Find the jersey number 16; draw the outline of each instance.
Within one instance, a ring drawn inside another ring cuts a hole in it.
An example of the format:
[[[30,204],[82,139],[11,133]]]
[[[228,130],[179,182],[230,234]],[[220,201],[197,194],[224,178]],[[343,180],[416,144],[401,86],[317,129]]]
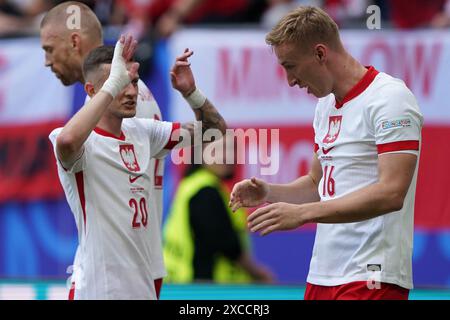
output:
[[[333,166],[325,166],[324,170],[323,181],[323,191],[322,195],[325,197],[328,194],[332,198],[335,194],[335,181],[332,176],[335,167]]]

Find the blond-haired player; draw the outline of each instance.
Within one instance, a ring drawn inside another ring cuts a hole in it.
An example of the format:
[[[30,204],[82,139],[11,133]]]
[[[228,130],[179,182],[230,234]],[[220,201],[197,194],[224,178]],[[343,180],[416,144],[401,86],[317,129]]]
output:
[[[267,36],[266,41],[274,50],[279,62],[286,71],[289,86],[303,88],[318,98],[313,126],[315,133],[315,148],[310,173],[288,184],[276,185],[254,178],[237,183],[232,192],[230,205],[234,208],[256,206],[267,202],[272,203],[253,212],[248,219],[251,230],[267,234],[274,231],[293,229],[308,223],[317,223],[317,230],[304,299],[407,299],[412,285],[412,249],[414,204],[421,133],[423,119],[415,98],[403,82],[371,67],[364,66],[348,53],[341,42],[337,25],[323,10],[315,7],[299,7],[283,17]]]

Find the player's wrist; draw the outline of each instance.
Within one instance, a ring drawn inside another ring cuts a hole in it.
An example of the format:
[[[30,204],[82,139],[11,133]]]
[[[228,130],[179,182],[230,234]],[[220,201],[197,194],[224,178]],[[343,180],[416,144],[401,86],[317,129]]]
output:
[[[110,94],[114,98],[131,82],[126,65],[126,61],[122,55],[123,45],[119,40],[116,45],[113,59],[111,65],[110,72],[109,76],[103,85],[101,90],[106,92]]]
[[[272,189],[272,185],[268,183],[266,183],[266,190],[265,201],[271,203],[278,202],[275,198],[274,200]]]
[[[100,90],[101,91],[103,91],[111,95],[113,99],[115,98],[120,91],[120,90],[117,85],[117,83],[113,80],[109,78],[105,81],[105,82]]]
[[[125,68],[125,73],[123,74],[119,74],[115,76],[111,76],[106,80],[101,89],[103,91],[105,91],[110,94],[114,99],[130,82],[130,80],[127,72]]]
[[[315,202],[311,203],[307,203],[298,205],[299,211],[297,217],[299,220],[297,224],[302,225],[310,223],[321,223],[323,218],[326,218],[326,207],[325,202]]]
[[[202,107],[205,104],[206,100],[206,96],[197,88],[195,88],[195,89],[193,92],[189,93],[185,96],[183,94],[183,96],[187,102],[188,102],[192,109],[198,109]]]

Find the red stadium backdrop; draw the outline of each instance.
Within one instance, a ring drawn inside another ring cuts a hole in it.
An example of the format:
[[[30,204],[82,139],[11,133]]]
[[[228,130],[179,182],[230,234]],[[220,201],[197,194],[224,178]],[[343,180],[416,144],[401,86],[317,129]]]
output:
[[[230,126],[250,128],[280,128],[280,167],[278,173],[272,176],[261,176],[260,165],[247,164],[242,172],[242,177],[259,176],[267,180],[277,182],[288,182],[306,172],[313,153],[313,137],[312,124],[316,99],[297,88],[289,88],[283,70],[277,63],[276,57],[265,44],[263,32],[224,32],[187,31],[174,37],[172,43],[172,56],[177,55],[188,43],[195,53],[191,60],[200,87],[218,107]],[[448,138],[450,134],[450,93],[448,89],[449,76],[445,66],[450,59],[450,35],[440,32],[390,32],[364,31],[362,32],[343,32],[343,41],[352,54],[366,65],[372,65],[379,70],[403,79],[416,96],[425,120],[422,139],[422,145],[416,201],[415,225],[420,229],[450,229],[450,194],[447,186],[450,179],[450,168],[447,164],[450,154]],[[178,94],[173,94],[172,118],[187,120],[192,116]]]

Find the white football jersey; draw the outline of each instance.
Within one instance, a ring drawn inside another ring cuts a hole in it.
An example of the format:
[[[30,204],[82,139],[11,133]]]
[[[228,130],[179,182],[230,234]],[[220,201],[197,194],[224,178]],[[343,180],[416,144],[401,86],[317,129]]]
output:
[[[152,239],[152,271],[154,279],[159,279],[164,278],[167,274],[165,267],[162,249],[162,234],[163,202],[163,186],[164,164],[164,157],[167,153],[163,154],[159,154],[157,158],[152,158],[150,165],[150,172],[154,172],[152,177],[153,193],[153,197],[159,222],[159,225],[153,224],[149,227],[151,231],[150,236]],[[136,109],[136,117],[139,118],[162,120],[162,115],[158,105],[152,94],[143,81],[139,79],[138,84],[138,93]],[[77,252],[74,261],[74,266],[77,266]],[[89,101],[89,96],[87,96],[85,102]]]
[[[154,170],[151,166],[151,159],[165,148],[170,148],[174,146],[170,139],[171,133],[180,125],[148,119],[140,119],[132,118],[123,120],[121,137],[116,137],[98,128],[91,133],[84,145],[83,153],[77,161],[68,168],[64,168],[58,160],[58,173],[70,207],[74,215],[78,229],[79,245],[73,278],[75,285],[75,299],[156,299],[153,270],[153,253],[154,243],[151,235],[154,225],[160,225],[155,202],[153,198],[153,180]],[[63,128],[57,128],[49,135],[56,151],[56,137]]]
[[[318,100],[314,122],[315,138],[315,149],[322,168],[323,175],[318,187],[322,202],[338,198],[374,183],[378,182],[378,155],[385,153],[400,152],[413,153],[419,157],[419,151],[423,119],[415,98],[404,82],[370,67],[364,77],[349,93],[340,104],[332,94]],[[318,224],[308,279],[309,283],[326,286],[334,286],[356,281],[382,282],[395,284],[405,288],[412,288],[412,256],[414,203],[418,164],[401,210],[361,222],[340,224]]]
[[[153,247],[152,250],[152,271],[154,279],[160,279],[166,276],[167,274],[165,267],[162,249],[162,229],[163,207],[163,186],[164,164],[164,156],[169,153],[160,153],[157,158],[151,159],[150,170],[154,173],[152,177],[153,192],[153,196],[159,223],[159,225],[154,224],[150,227]],[[139,80],[138,85],[138,93],[136,118],[144,118],[160,120],[163,121],[162,116],[158,105],[152,94],[145,84],[145,83]]]

